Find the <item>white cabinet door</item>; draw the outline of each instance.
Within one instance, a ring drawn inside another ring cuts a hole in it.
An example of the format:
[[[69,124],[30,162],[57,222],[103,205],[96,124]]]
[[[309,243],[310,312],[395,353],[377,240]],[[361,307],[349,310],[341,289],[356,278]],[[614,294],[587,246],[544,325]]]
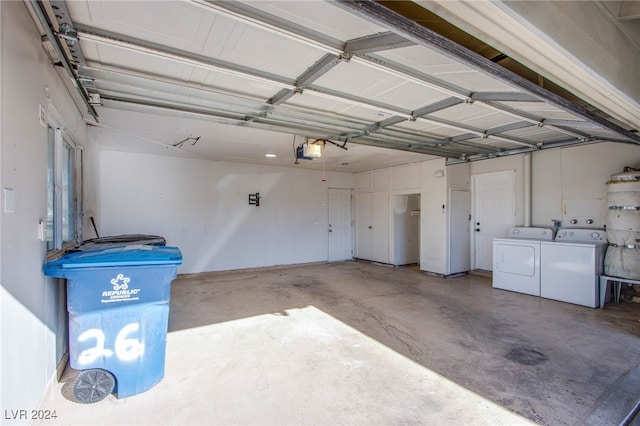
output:
[[[362,259],[375,261],[383,263],[389,263],[389,198],[388,191],[379,191],[375,192],[360,193],[356,194],[356,257]]]

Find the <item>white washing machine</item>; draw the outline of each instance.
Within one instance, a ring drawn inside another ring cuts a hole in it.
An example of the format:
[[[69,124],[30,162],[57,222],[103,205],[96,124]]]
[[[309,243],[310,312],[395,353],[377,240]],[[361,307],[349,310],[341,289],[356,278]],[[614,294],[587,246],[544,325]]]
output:
[[[541,243],[541,297],[594,308],[599,307],[599,277],[603,272],[603,267],[605,252],[608,244],[605,231],[598,229],[579,229],[565,228],[558,231],[554,241]]]
[[[514,227],[507,236],[493,239],[493,260],[492,287],[536,296],[540,296],[540,247],[541,241],[553,241],[554,233],[551,228],[525,227]]]

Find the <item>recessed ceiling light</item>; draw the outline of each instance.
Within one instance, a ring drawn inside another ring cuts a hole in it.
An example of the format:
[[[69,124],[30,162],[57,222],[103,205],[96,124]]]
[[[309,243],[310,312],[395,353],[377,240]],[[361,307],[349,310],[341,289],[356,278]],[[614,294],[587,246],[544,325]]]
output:
[[[272,158],[278,157],[277,156],[277,155],[273,153],[269,153],[265,154],[265,157]]]

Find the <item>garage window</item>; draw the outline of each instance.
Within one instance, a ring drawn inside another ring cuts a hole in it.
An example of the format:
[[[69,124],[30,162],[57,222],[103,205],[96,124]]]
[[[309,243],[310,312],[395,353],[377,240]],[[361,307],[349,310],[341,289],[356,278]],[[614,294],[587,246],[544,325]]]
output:
[[[80,173],[78,172],[79,168],[80,151],[76,149],[76,145],[63,130],[50,125],[48,129],[47,194],[47,208],[46,237],[48,256],[55,256],[59,250],[63,250],[76,243],[79,235],[77,226],[79,213],[78,202],[78,193]]]

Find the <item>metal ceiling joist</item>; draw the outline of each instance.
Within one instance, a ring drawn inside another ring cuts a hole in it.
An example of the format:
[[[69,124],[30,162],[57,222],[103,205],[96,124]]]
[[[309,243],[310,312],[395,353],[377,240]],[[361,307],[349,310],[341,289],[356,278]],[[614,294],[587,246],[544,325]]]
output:
[[[533,124],[527,121],[520,121],[500,126],[487,130],[487,134],[498,134],[507,132],[520,129],[534,126]]]
[[[412,112],[412,119],[437,112],[441,110],[449,108],[460,104],[464,102],[461,98],[451,97],[446,99],[445,99],[423,107],[417,109]]]
[[[418,120],[424,120],[442,125],[443,126],[468,132],[487,139],[489,137],[506,141],[517,145],[530,146],[536,145],[534,144],[536,143],[519,138],[501,135],[495,133],[491,134],[486,130],[466,125],[448,120],[427,115],[418,117]]]
[[[420,45],[433,49],[464,63],[476,69],[481,70],[505,82],[523,90],[553,105],[580,117],[598,124],[628,139],[628,143],[640,144],[640,136],[588,111],[581,107],[535,84],[470,50],[399,14],[372,0],[336,0],[335,4],[342,8],[358,15]]]
[[[304,87],[322,76],[337,65],[340,61],[340,58],[331,53],[327,53],[318,61],[300,76],[295,83],[296,89],[292,90],[286,89],[282,89],[273,97],[267,102],[273,106],[266,109],[264,115],[273,110],[276,106],[285,102],[297,93],[301,91]],[[246,123],[248,124],[254,120],[250,120]]]
[[[418,144],[410,144],[393,141],[386,141],[377,139],[373,136],[359,138],[358,144],[393,149],[410,152],[439,156],[439,157],[446,156],[457,156],[455,152],[439,149],[429,147]]]
[[[324,75],[333,68],[340,62],[340,57],[329,53],[326,54],[312,66],[296,79],[296,84],[297,88],[302,88],[313,82]]]
[[[382,34],[378,34],[362,38],[349,41],[345,44],[344,52],[348,54],[364,54],[412,46],[416,44],[394,33],[388,32]]]
[[[480,104],[490,108],[530,122],[540,127],[544,127],[578,138],[583,138],[588,137],[588,135],[575,129],[564,128],[559,126],[555,126],[547,122],[542,118],[526,112],[520,111],[498,102],[492,101],[481,101]]]
[[[545,119],[541,122],[545,126],[554,126],[577,129],[575,128],[594,129],[602,129],[603,127],[599,124],[587,121],[568,120],[560,119]]]
[[[491,101],[514,102],[541,102],[540,98],[530,94],[522,92],[476,92],[471,95],[471,101]]]

